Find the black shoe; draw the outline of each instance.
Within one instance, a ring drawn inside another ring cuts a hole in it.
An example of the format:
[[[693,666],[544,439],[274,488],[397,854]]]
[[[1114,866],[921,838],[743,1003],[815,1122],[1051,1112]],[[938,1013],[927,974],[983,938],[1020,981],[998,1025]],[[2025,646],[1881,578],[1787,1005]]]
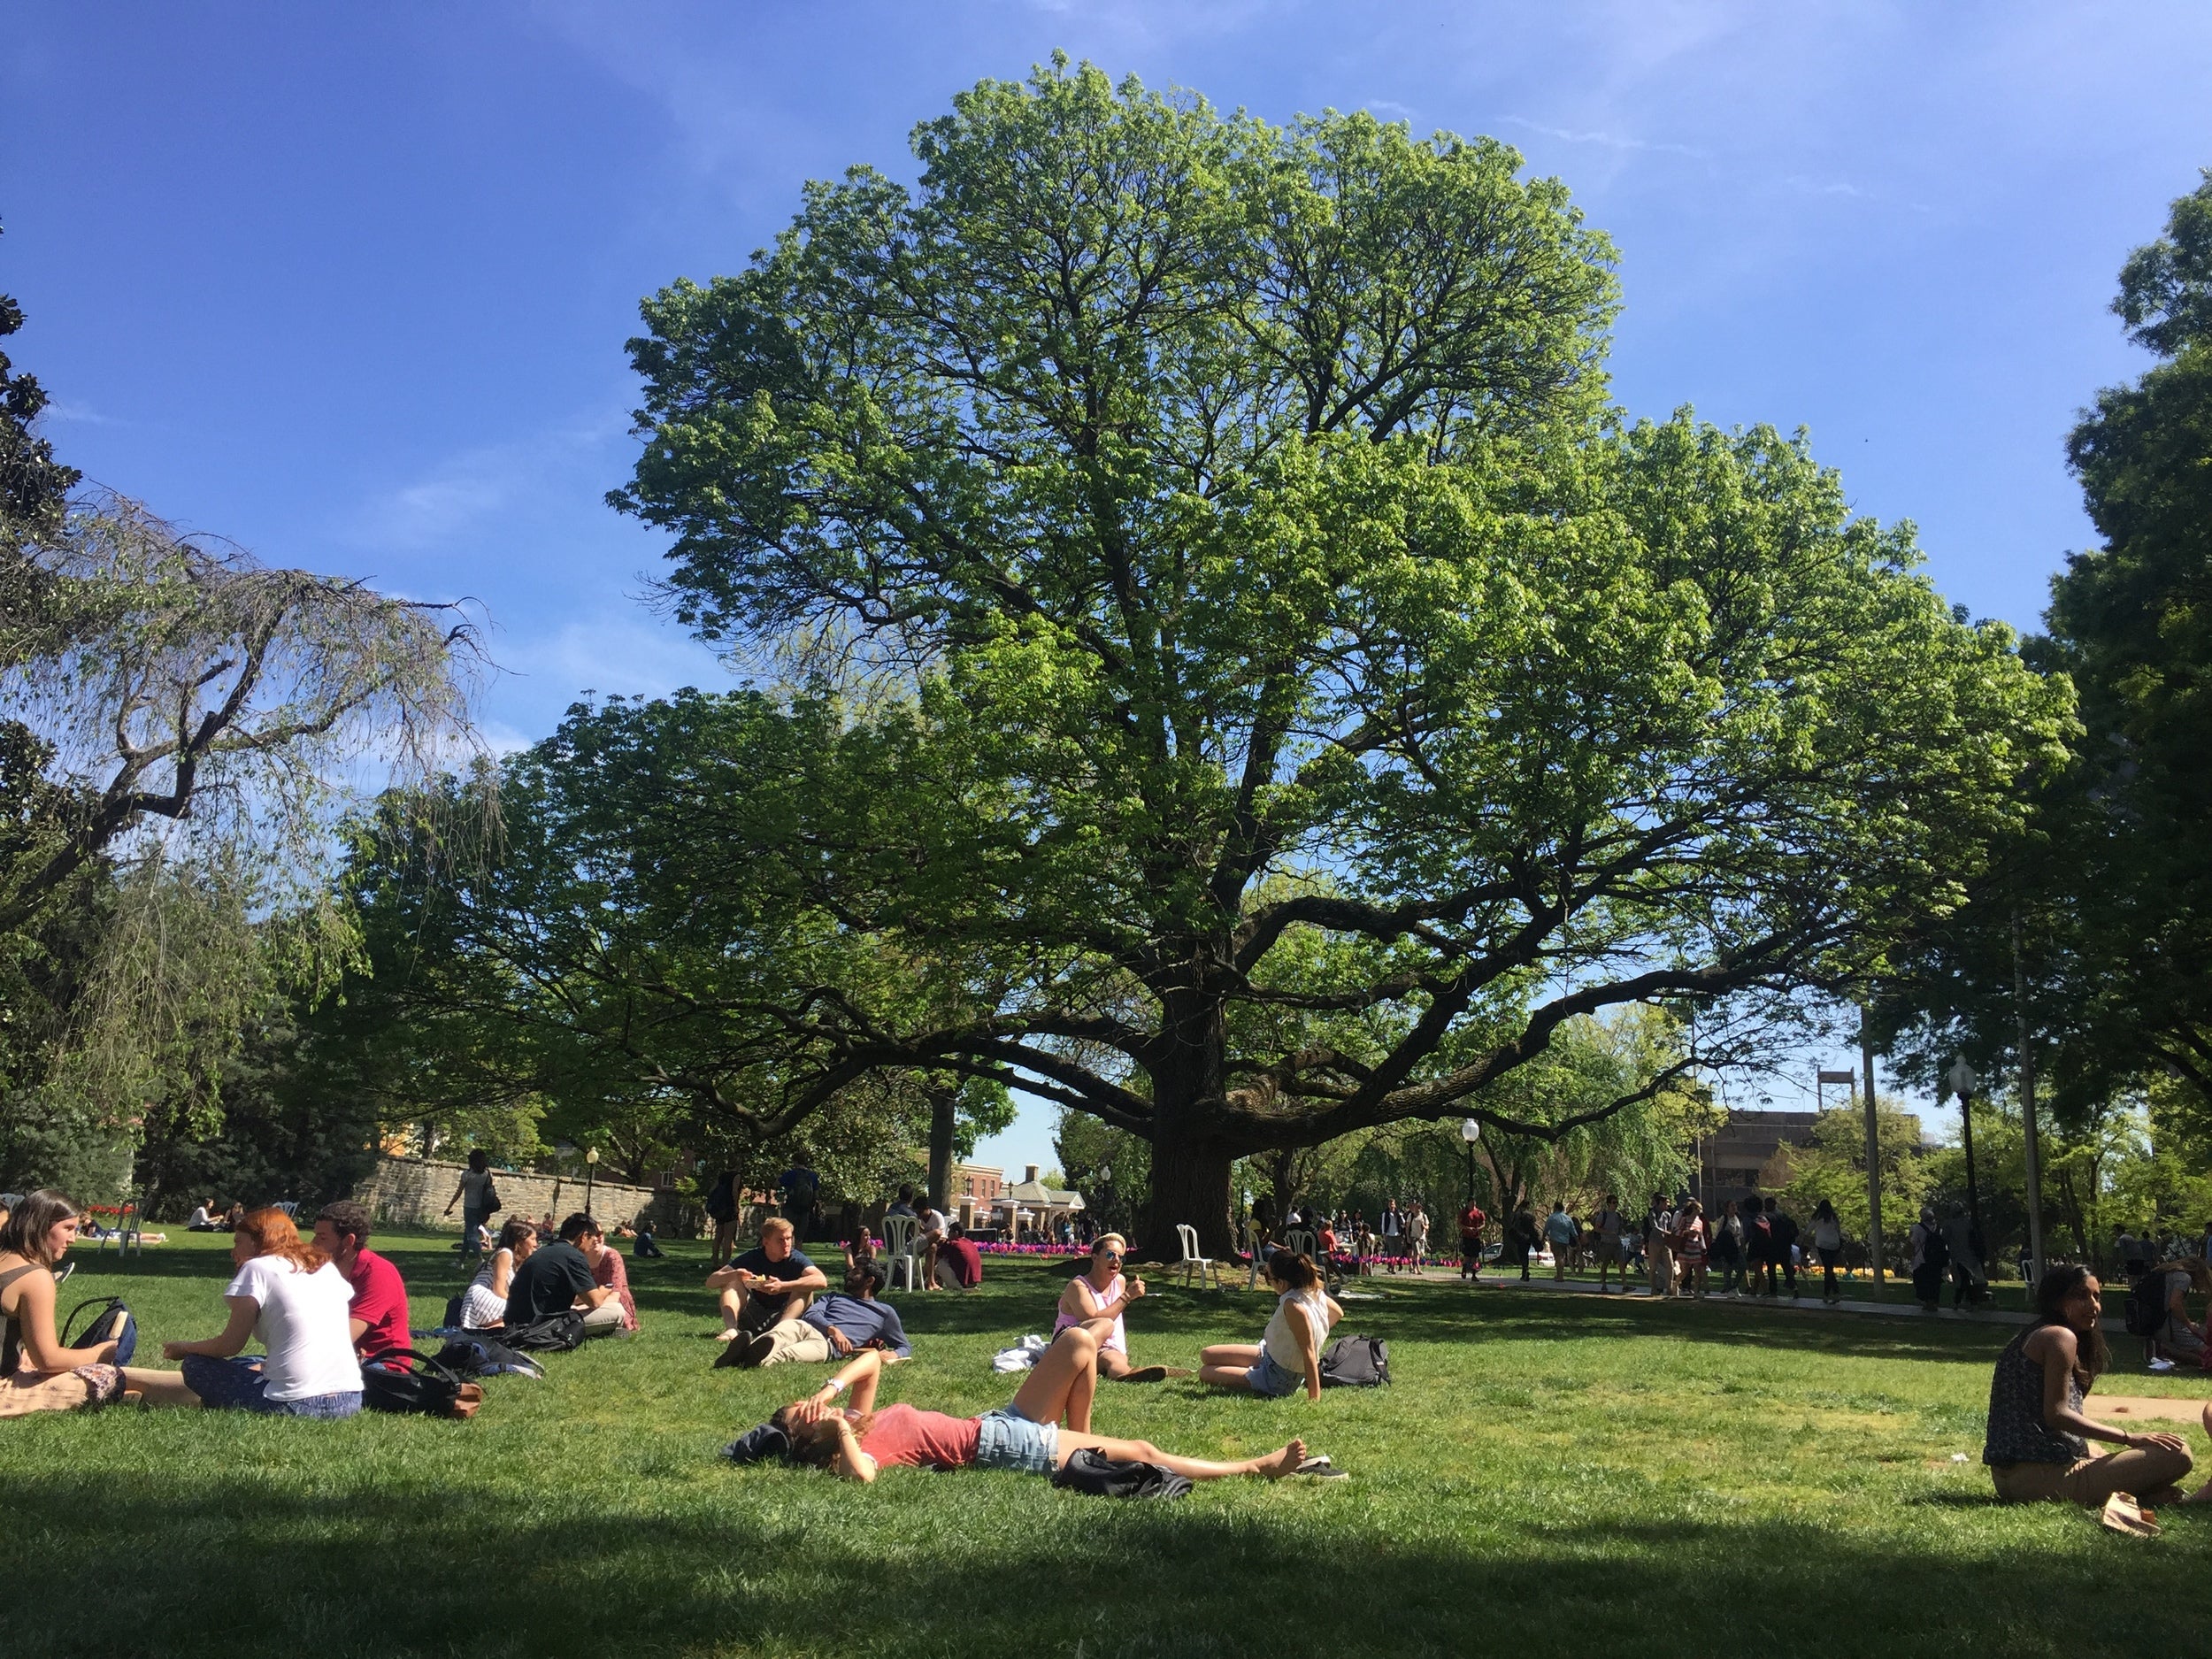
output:
[[[1122,1375],[1118,1380],[1128,1383],[1155,1383],[1166,1380],[1170,1375],[1169,1368],[1162,1365],[1153,1365],[1134,1369]]]

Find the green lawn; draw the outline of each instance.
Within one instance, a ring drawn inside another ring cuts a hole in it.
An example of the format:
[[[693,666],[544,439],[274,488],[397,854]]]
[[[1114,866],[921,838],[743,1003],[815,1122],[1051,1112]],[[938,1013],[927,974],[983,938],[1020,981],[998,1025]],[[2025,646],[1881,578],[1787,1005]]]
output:
[[[1371,1281],[1347,1323],[1390,1339],[1396,1386],[1330,1394],[1317,1405],[1208,1394],[1188,1383],[1102,1386],[1096,1426],[1200,1454],[1247,1454],[1299,1432],[1356,1475],[1347,1482],[1221,1483],[1171,1506],[1087,1501],[1019,1475],[895,1471],[867,1490],[811,1471],[731,1469],[714,1448],[823,1373],[715,1371],[698,1246],[634,1269],[643,1334],[551,1359],[547,1380],[495,1379],[474,1423],[365,1417],[341,1424],[128,1410],[0,1424],[9,1586],[0,1653],[620,1655],[680,1654],[996,1655],[1628,1653],[1749,1644],[1775,1655],[1957,1651],[2062,1655],[2167,1651],[2212,1560],[2212,1517],[2170,1513],[2163,1539],[2125,1540],[2068,1509],[1998,1509],[1977,1461],[1989,1363],[2006,1332],[1886,1319],[1779,1319],[1728,1307],[1467,1292],[1447,1282]],[[885,1397],[972,1412],[1008,1397],[987,1360],[1011,1335],[1045,1328],[1061,1268],[992,1262],[983,1293],[902,1297],[919,1355],[890,1375]],[[177,1238],[130,1271],[88,1254],[63,1299],[119,1288],[139,1307],[148,1346],[218,1327],[224,1240]],[[1169,1290],[1133,1322],[1138,1358],[1189,1363],[1202,1340],[1255,1338],[1267,1305],[1258,1293]],[[460,1279],[454,1257],[427,1240],[391,1241],[427,1326]],[[2120,1593],[2154,1557],[2175,1597],[2163,1609]],[[2129,1378],[2131,1391],[2185,1392],[2186,1382]]]

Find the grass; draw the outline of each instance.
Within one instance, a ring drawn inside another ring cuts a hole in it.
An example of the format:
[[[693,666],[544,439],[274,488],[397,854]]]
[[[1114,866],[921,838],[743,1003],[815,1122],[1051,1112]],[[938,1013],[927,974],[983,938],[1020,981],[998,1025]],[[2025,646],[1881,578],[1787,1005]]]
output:
[[[809,1471],[731,1469],[713,1449],[823,1374],[814,1368],[715,1372],[699,1247],[678,1246],[668,1261],[634,1267],[642,1334],[552,1359],[546,1381],[495,1379],[472,1424],[366,1417],[336,1424],[130,1409],[0,1424],[10,1584],[0,1653],[417,1655],[1050,1655],[1600,1653],[1712,1645],[1835,1658],[1911,1650],[2065,1655],[2164,1650],[2175,1626],[2131,1589],[2151,1560],[2178,1592],[2212,1569],[2212,1516],[2170,1514],[2161,1540],[2126,1540],[2064,1507],[1996,1507],[1978,1459],[1990,1363],[2006,1330],[1884,1318],[1781,1318],[1723,1307],[1468,1292],[1446,1282],[1376,1281],[1347,1324],[1390,1339],[1395,1386],[1279,1403],[1166,1386],[1102,1386],[1096,1425],[1198,1454],[1245,1455],[1300,1432],[1356,1475],[1347,1482],[1219,1483],[1171,1506],[1084,1500],[1016,1474],[893,1472],[867,1490]],[[974,1412],[1009,1396],[987,1356],[1019,1332],[1046,1329],[1061,1266],[993,1261],[980,1293],[901,1297],[918,1357],[889,1375],[885,1398]],[[119,1290],[138,1308],[147,1344],[217,1328],[225,1240],[173,1237],[133,1269],[88,1255],[63,1299]],[[1267,1306],[1259,1293],[1169,1289],[1132,1321],[1138,1359],[1189,1363],[1202,1341],[1255,1338]],[[380,1240],[408,1275],[425,1327],[460,1281],[454,1256],[428,1240]],[[2187,1391],[2174,1379],[2130,1379],[2129,1391]]]

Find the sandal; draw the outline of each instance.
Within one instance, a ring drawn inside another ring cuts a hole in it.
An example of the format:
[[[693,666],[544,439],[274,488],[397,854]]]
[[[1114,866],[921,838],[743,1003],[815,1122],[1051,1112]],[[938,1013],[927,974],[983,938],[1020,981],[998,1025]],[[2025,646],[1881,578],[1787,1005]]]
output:
[[[1348,1472],[1334,1466],[1330,1458],[1324,1454],[1307,1457],[1301,1463],[1294,1472],[1297,1475],[1325,1479],[1348,1479]]]

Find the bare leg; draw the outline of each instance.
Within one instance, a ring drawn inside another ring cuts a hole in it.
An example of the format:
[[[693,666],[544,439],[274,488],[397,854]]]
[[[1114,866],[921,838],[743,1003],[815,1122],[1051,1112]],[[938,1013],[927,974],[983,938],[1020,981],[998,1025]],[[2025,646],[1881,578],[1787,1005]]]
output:
[[[1060,1333],[1022,1384],[1010,1404],[1022,1415],[1039,1423],[1064,1422],[1068,1431],[1088,1433],[1096,1379],[1096,1339],[1083,1326],[1074,1326]]]
[[[1209,1346],[1202,1350],[1201,1360],[1204,1365],[1248,1367],[1257,1363],[1263,1350],[1258,1344],[1217,1344]]]
[[[140,1394],[142,1403],[147,1406],[197,1407],[202,1403],[199,1396],[185,1385],[180,1371],[125,1366],[123,1373],[125,1389]]]
[[[1133,1369],[1126,1355],[1120,1350],[1102,1347],[1097,1350],[1096,1362],[1098,1374],[1109,1379],[1118,1379],[1125,1376]]]
[[[1249,1459],[1228,1463],[1185,1457],[1164,1453],[1150,1442],[1063,1432],[1059,1442],[1062,1454],[1085,1448],[1094,1448],[1112,1460],[1151,1462],[1194,1481],[1248,1476],[1274,1479],[1294,1474],[1307,1455],[1303,1440],[1293,1440],[1277,1452]]]
[[[741,1333],[746,1294],[743,1286],[734,1286],[721,1291],[718,1301],[719,1312],[725,1327],[718,1335],[718,1340],[727,1341],[735,1339]]]
[[[2182,1501],[2192,1503],[2212,1503],[2212,1480],[2208,1480],[2195,1491],[2187,1494]],[[2212,1436],[2212,1403],[2208,1403],[2203,1408],[2202,1416],[2203,1426],[2208,1436]]]

